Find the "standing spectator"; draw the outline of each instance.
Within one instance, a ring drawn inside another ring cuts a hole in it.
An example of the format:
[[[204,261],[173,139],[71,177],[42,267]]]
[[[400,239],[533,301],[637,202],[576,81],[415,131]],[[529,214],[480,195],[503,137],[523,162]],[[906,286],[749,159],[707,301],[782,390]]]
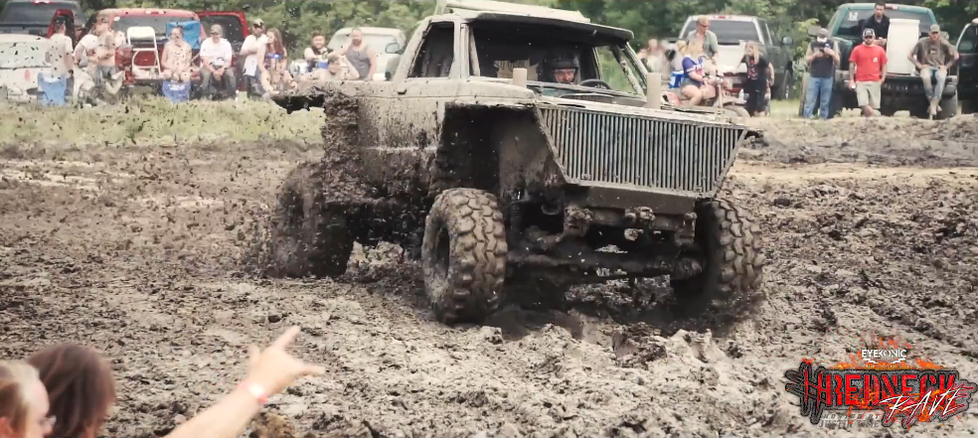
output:
[[[861,22],[860,25],[860,31],[864,33],[866,29],[872,29],[876,37],[875,42],[876,45],[885,47],[888,36],[888,31],[890,24],[890,19],[885,14],[885,2],[875,2],[874,14]]]
[[[745,49],[745,55],[740,62],[747,64],[747,78],[744,90],[748,95],[746,105],[747,111],[753,116],[766,113],[767,107],[767,102],[770,97],[770,84],[774,82],[774,70],[773,66],[761,52],[758,42],[747,42]]]
[[[852,78],[848,86],[856,91],[858,104],[862,109],[865,117],[869,117],[875,114],[875,110],[880,110],[881,84],[885,80],[887,59],[885,50],[874,43],[875,37],[873,29],[868,28],[863,31],[863,44],[853,48],[850,57],[850,62]]]
[[[377,57],[375,51],[367,45],[363,38],[363,34],[361,28],[354,28],[351,32],[350,36],[351,40],[347,45],[338,51],[340,56],[345,56],[358,73],[360,80],[371,81],[376,70]]]
[[[638,58],[644,62],[650,73],[659,73],[665,77],[671,70],[669,63],[665,55],[665,45],[656,39],[649,39],[646,47],[639,51]]]
[[[926,96],[929,101],[929,114],[933,116],[940,110],[938,105],[944,90],[948,70],[959,58],[959,54],[953,45],[946,40],[942,38],[939,24],[932,24],[929,36],[920,39],[908,57],[920,71],[920,76],[923,82]],[[936,80],[936,87],[932,82]]]
[[[815,102],[819,102],[820,116],[821,120],[827,120],[831,113],[831,100],[835,71],[840,62],[840,57],[837,42],[829,38],[829,31],[822,27],[818,32],[815,40],[810,43],[807,49],[805,58],[809,66],[809,79],[806,85],[805,102],[803,115],[807,119],[813,116]]]
[[[186,83],[190,82],[192,59],[192,48],[187,42],[183,40],[183,28],[179,26],[175,26],[171,31],[169,40],[164,46],[161,62],[162,66],[162,78],[177,82]]]
[[[118,71],[116,61],[117,38],[106,23],[102,28],[99,37],[99,44],[96,50],[96,63],[94,77],[95,86],[106,95],[114,95],[118,92],[122,85],[120,77],[124,72]]]
[[[100,436],[105,419],[116,397],[115,384],[111,368],[94,350],[73,344],[60,344],[35,353],[27,361],[38,370],[40,378],[46,388],[50,402],[50,412],[57,418],[52,435],[56,437],[83,438]]]
[[[716,34],[709,30],[709,18],[705,16],[700,16],[697,20],[697,28],[689,33],[686,38],[687,43],[698,42],[703,49],[703,53],[711,62],[715,69],[718,65],[719,44]]]
[[[52,433],[52,428],[55,418],[48,415],[49,405],[47,392],[38,375],[38,371],[29,364],[19,361],[0,361],[0,436],[14,438],[42,438]]]
[[[320,32],[317,31],[312,34],[310,45],[304,51],[304,58],[308,63],[308,71],[312,72],[317,69],[327,62],[327,56],[329,52],[325,47],[326,42],[324,35]]]
[[[247,85],[248,90],[250,94],[257,94],[267,99],[270,91],[262,86],[262,79],[261,72],[267,48],[268,38],[265,34],[264,21],[260,18],[256,18],[251,21],[252,27],[250,34],[243,43],[239,54],[246,57],[243,68],[243,72]]]
[[[72,99],[77,104],[81,104],[86,99],[81,90],[85,90],[86,96],[94,87],[95,66],[97,62],[96,52],[99,46],[99,37],[102,33],[103,28],[107,28],[107,24],[104,20],[96,23],[88,34],[83,37],[76,46],[73,55],[75,66],[73,70]]]
[[[53,67],[55,76],[59,78],[67,76],[74,63],[72,53],[73,52],[72,41],[66,34],[66,19],[59,17],[55,24],[54,33],[49,39],[50,43],[48,52],[46,54],[47,62]]]
[[[223,29],[221,25],[215,24],[210,27],[210,38],[205,39],[201,44],[199,54],[202,60],[201,75],[201,86],[204,92],[212,96],[216,94],[218,84],[223,82],[228,98],[235,95],[237,86],[234,71],[230,68],[233,56],[233,49],[229,41],[223,38]]]

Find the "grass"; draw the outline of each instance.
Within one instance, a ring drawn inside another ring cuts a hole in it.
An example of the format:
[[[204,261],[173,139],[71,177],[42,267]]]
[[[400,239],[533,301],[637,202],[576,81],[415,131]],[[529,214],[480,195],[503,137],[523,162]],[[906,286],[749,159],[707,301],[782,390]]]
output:
[[[319,142],[323,120],[322,111],[300,111],[290,115],[276,105],[258,101],[226,102],[196,101],[175,105],[162,98],[136,98],[123,105],[79,109],[66,107],[46,108],[30,105],[0,104],[0,144],[9,143],[131,144],[164,142],[171,143],[276,139]]]

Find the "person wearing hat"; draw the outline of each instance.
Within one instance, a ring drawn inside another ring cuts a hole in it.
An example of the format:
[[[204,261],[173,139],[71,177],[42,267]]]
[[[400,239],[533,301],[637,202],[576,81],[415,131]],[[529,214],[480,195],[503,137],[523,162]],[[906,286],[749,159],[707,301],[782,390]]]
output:
[[[945,86],[948,70],[959,58],[959,54],[953,45],[943,38],[939,24],[932,24],[930,28],[929,35],[920,39],[909,54],[909,58],[920,71],[920,74],[929,103],[929,114],[933,116],[940,110],[939,103]],[[936,85],[932,82],[936,81]]]
[[[829,31],[824,28],[820,28],[815,38],[808,46],[805,59],[809,66],[809,78],[805,88],[805,96],[803,116],[809,118],[813,117],[815,102],[819,102],[820,118],[825,121],[831,114],[831,100],[835,71],[841,61],[837,42],[829,38]]]
[[[863,111],[864,117],[872,117],[880,107],[882,83],[885,79],[888,59],[885,50],[875,43],[875,31],[871,28],[866,28],[863,32],[863,44],[855,46],[852,50],[849,58],[850,66],[850,88],[855,90],[857,98],[858,105]]]
[[[268,43],[268,38],[265,34],[265,22],[260,18],[256,18],[251,21],[251,31],[249,36],[244,40],[239,54],[245,57],[243,68],[243,74],[249,91],[267,98],[268,93],[261,84],[261,74],[259,64],[264,61],[265,54]]]
[[[225,91],[227,96],[234,96],[236,92],[236,79],[231,65],[233,56],[233,49],[229,41],[223,37],[223,26],[214,23],[209,30],[210,37],[203,41],[200,46],[199,55],[202,61],[201,74],[201,87],[204,91],[212,96],[216,94],[216,87],[212,90],[212,81],[225,84]]]
[[[860,33],[865,32],[866,29],[871,29],[874,31],[875,39],[874,43],[879,46],[885,47],[888,36],[888,31],[890,24],[890,19],[885,14],[886,2],[876,2],[874,8],[874,14],[866,19],[860,22]]]

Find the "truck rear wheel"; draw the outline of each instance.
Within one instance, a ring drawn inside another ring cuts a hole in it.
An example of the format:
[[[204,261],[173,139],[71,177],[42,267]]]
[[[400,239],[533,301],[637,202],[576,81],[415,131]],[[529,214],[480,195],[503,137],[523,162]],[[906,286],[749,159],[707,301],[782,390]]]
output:
[[[424,275],[425,289],[437,319],[446,324],[465,322],[479,323],[496,310],[503,289],[506,270],[507,245],[503,218],[495,196],[480,190],[463,188],[445,190],[437,196],[427,217],[422,249],[422,264]]]
[[[324,189],[323,165],[318,162],[305,162],[298,165],[287,177],[280,191],[271,221],[269,246],[270,258],[266,271],[267,275],[274,277],[335,277],[345,273],[354,245],[354,239],[347,226],[345,212],[342,206],[326,204],[323,199]]]
[[[760,287],[765,259],[761,251],[760,230],[749,214],[724,200],[713,200],[700,204],[696,210],[695,240],[698,254],[703,264],[703,271],[695,277],[671,281],[671,286],[681,307],[687,310],[704,311],[708,314],[727,317],[738,317],[763,296]]]

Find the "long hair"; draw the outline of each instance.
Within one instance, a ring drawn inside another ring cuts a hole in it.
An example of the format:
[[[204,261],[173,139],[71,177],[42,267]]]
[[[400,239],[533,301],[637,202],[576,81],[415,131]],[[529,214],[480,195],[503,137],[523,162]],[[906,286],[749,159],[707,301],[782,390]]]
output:
[[[746,45],[746,53],[754,59],[752,60],[756,63],[759,62],[760,54],[760,48],[758,43],[754,41],[749,41]]]
[[[271,44],[272,48],[271,53],[280,55],[284,58],[288,55],[285,48],[284,43],[281,32],[276,28],[272,28],[265,33],[273,35],[274,40]]]
[[[15,433],[23,433],[26,426],[27,417],[31,401],[31,390],[30,386],[40,383],[37,369],[22,361],[0,361],[0,418],[8,418],[11,427]]]
[[[71,438],[94,438],[103,425],[109,409],[116,397],[115,384],[110,367],[93,349],[71,344],[61,344],[36,353],[27,360],[39,371],[41,380],[48,391],[50,402],[50,413],[57,418],[52,435]]]

